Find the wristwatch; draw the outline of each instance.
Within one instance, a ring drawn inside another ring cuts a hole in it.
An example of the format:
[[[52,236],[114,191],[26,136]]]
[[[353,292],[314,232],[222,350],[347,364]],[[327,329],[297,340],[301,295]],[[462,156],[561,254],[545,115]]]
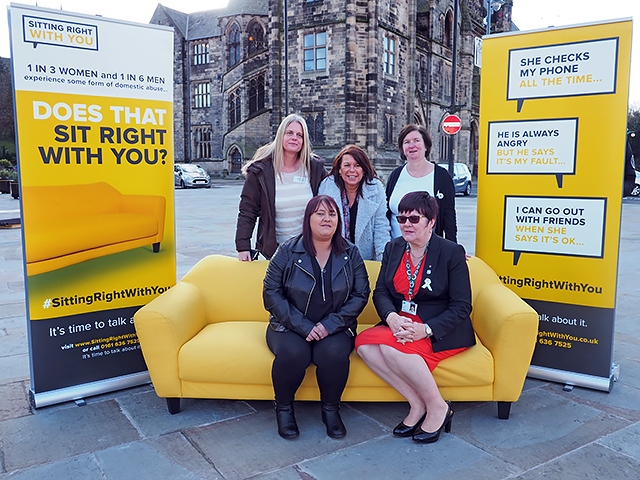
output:
[[[424,323],[425,332],[426,336],[425,338],[431,337],[433,335],[433,331],[432,330],[429,326],[428,324]]]

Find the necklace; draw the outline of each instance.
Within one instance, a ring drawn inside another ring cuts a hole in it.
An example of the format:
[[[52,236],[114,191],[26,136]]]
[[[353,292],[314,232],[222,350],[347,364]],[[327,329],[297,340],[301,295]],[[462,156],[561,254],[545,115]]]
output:
[[[417,277],[418,272],[428,250],[429,242],[425,246],[424,252],[415,268],[414,272],[412,274],[410,266],[409,259],[407,258],[405,265],[407,277],[409,284],[408,296],[408,300],[411,301],[415,285],[415,281]],[[411,249],[409,244],[407,241],[406,246],[406,251],[411,257]]]
[[[423,258],[427,252],[429,244],[429,241],[424,247],[423,253],[420,255],[414,255],[413,251],[409,245],[407,242],[407,244],[409,253],[410,253],[412,260],[419,260]]]

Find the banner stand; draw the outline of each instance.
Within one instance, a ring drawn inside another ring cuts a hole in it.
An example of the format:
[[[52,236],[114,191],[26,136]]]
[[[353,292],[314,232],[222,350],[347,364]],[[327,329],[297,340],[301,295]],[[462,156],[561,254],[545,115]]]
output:
[[[35,393],[33,389],[28,390],[30,403],[33,408],[39,408],[69,401],[77,400],[87,397],[138,386],[151,383],[149,374],[146,371],[137,373],[74,386],[40,393]]]
[[[134,323],[135,311],[176,284],[176,269],[173,158],[173,29],[164,26],[133,23],[96,16],[11,3],[9,17],[20,194],[27,330],[30,368],[30,404],[36,408],[150,383]]]
[[[480,123],[477,213],[476,255],[492,267],[502,282],[535,310],[539,317],[537,344],[532,358],[528,376],[563,384],[610,392],[620,370],[613,362],[622,193],[623,162],[625,149],[632,25],[631,18],[531,31],[509,32],[483,38]]]
[[[605,392],[610,393],[618,377],[617,373],[619,368],[617,364],[612,364],[612,374],[608,377],[600,377],[555,369],[531,365],[528,371],[528,377],[550,381],[557,383],[588,388]]]

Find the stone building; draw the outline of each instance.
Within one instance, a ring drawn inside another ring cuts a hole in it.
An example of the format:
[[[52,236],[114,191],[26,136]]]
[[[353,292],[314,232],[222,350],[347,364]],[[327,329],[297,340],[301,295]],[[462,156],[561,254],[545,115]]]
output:
[[[259,146],[272,140],[280,120],[288,113],[301,113],[307,121],[314,151],[329,162],[344,144],[355,143],[366,150],[383,176],[401,161],[396,147],[398,131],[407,123],[420,123],[426,127],[433,139],[432,161],[446,161],[449,154],[449,136],[442,132],[441,123],[447,113],[455,113],[462,118],[462,131],[453,137],[452,147],[456,161],[467,163],[474,170],[477,163],[480,69],[473,64],[477,42],[485,32],[486,0],[460,0],[457,13],[452,0],[232,0],[226,8],[187,14],[158,5],[150,23],[175,27],[175,159],[179,162],[199,162],[211,172],[237,173]],[[502,8],[492,16],[492,32],[511,29],[511,0],[506,0]],[[452,83],[455,76],[455,95],[452,99]]]

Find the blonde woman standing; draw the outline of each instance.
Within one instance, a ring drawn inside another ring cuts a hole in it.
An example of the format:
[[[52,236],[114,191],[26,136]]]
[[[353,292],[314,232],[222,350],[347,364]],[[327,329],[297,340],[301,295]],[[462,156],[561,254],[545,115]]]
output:
[[[269,260],[279,244],[301,233],[303,216],[307,202],[317,194],[320,183],[326,175],[323,162],[312,153],[306,122],[302,117],[296,114],[291,114],[284,119],[279,126],[274,141],[259,148],[252,159],[242,170],[246,178],[241,195],[235,238],[239,261],[251,261],[260,253]],[[256,248],[252,252],[251,241],[256,222],[258,221]]]

